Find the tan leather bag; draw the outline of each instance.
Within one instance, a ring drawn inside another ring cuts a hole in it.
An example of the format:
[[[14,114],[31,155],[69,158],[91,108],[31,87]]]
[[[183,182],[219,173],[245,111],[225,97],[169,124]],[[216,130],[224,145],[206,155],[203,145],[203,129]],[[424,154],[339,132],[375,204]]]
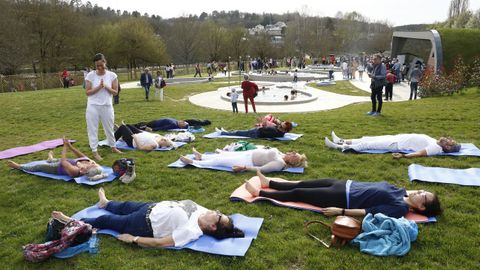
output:
[[[361,222],[354,218],[346,216],[337,216],[334,222],[330,225],[322,221],[317,220],[309,221],[304,224],[304,228],[307,234],[320,242],[328,248],[332,246],[343,246],[348,242],[356,237],[361,231]],[[320,239],[308,231],[308,227],[312,224],[321,224],[326,227],[330,228],[331,232],[331,237],[330,244],[328,244],[323,240]]]

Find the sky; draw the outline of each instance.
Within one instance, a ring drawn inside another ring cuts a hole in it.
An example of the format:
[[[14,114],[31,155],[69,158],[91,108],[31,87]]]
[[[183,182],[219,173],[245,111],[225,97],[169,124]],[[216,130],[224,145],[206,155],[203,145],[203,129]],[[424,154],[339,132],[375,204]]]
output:
[[[418,24],[439,22],[446,20],[451,0],[399,0],[393,1],[371,0],[274,0],[243,0],[239,1],[219,0],[180,0],[166,1],[144,0],[90,0],[91,4],[96,4],[105,8],[108,7],[115,9],[126,10],[130,12],[137,11],[142,14],[147,13],[150,15],[158,15],[164,18],[169,18],[183,16],[191,14],[199,15],[203,12],[210,13],[215,10],[220,11],[238,10],[242,12],[257,13],[275,13],[298,12],[305,13],[316,16],[327,16],[334,17],[338,11],[345,12],[357,11],[368,18],[373,21],[387,21],[394,26],[409,24]],[[470,10],[476,10],[480,9],[480,0],[470,0]]]

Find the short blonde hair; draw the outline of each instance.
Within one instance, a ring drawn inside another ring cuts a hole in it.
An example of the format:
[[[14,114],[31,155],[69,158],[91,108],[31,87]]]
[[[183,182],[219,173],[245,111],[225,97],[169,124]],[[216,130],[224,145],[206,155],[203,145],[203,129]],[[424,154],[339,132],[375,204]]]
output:
[[[286,164],[290,167],[300,167],[304,168],[308,167],[308,165],[307,158],[305,154],[302,154],[296,153],[297,157],[296,162],[295,162],[288,164]]]

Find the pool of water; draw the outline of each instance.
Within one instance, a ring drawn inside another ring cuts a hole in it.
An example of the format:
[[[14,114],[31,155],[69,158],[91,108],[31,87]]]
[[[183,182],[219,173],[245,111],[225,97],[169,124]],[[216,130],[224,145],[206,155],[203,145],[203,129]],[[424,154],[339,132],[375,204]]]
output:
[[[272,105],[273,104],[279,105],[284,104],[296,104],[310,102],[316,100],[317,96],[312,92],[305,87],[305,84],[297,84],[293,83],[283,84],[267,84],[258,83],[259,89],[258,95],[255,98],[255,103],[258,104]],[[219,89],[220,95],[223,100],[230,101],[230,98],[227,94],[231,92],[231,89],[235,89],[239,96],[238,103],[243,103],[242,90],[239,86],[233,86],[228,88],[228,87]]]

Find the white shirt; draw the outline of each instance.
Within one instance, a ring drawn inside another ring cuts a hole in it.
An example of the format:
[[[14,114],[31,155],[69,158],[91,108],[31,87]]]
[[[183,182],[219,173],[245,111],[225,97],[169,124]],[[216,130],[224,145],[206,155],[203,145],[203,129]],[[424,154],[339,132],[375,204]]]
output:
[[[171,235],[174,241],[176,247],[184,246],[190,242],[199,238],[203,233],[198,224],[198,219],[201,214],[205,213],[209,210],[201,206],[190,200],[184,200],[180,201],[163,201],[157,204],[153,207],[149,217],[150,219],[154,238],[161,238]]]
[[[156,139],[161,136],[158,134],[147,132],[143,132],[132,135],[137,139],[132,141],[132,143],[135,149],[138,146],[152,145],[156,145],[156,148],[160,147],[156,141]],[[139,145],[138,145],[137,146],[137,140]]]
[[[104,75],[97,75],[95,69],[86,76],[85,80],[91,82],[92,89],[99,86],[102,79],[103,79],[105,85],[112,86],[113,81],[117,79],[117,75],[113,72],[106,70]],[[96,93],[92,95],[88,96],[88,100],[87,105],[112,105],[112,94],[107,91],[109,90],[102,88]]]
[[[231,100],[232,103],[237,102],[238,98],[239,94],[238,96],[238,93],[234,92],[231,92],[230,96]]]
[[[431,156],[440,154],[444,151],[439,144],[438,146],[437,140],[428,136],[424,134],[399,134],[394,136],[396,143],[397,141],[397,146],[399,150],[403,150],[418,151],[425,149],[428,156]]]

